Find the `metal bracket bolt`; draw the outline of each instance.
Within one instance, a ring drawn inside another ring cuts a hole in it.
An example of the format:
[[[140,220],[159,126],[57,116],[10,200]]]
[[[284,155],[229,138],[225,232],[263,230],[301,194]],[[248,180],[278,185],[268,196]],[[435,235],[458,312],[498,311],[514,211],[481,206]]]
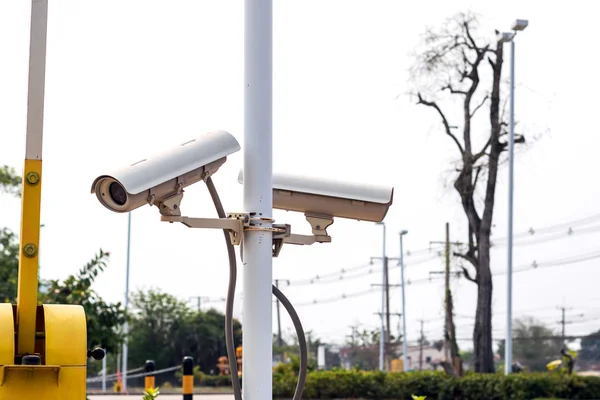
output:
[[[23,253],[25,257],[30,258],[34,258],[37,254],[38,250],[36,245],[31,243],[27,243],[23,248]]]
[[[30,172],[28,172],[25,177],[26,183],[32,186],[34,186],[38,184],[40,180],[40,176],[39,173],[32,171]]]

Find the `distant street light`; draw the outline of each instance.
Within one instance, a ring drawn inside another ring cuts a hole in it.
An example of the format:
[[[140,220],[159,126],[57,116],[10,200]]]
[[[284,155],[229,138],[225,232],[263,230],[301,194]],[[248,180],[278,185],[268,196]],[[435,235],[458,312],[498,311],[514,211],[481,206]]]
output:
[[[405,288],[404,266],[403,253],[403,236],[409,232],[407,230],[403,230],[399,232],[400,240],[400,256],[401,278],[402,307],[403,340],[403,369],[405,372],[408,367],[407,335],[406,322],[406,311]]]
[[[384,369],[384,344],[386,341],[385,325],[384,321],[385,311],[385,291],[387,282],[386,279],[386,273],[385,269],[386,261],[386,226],[384,222],[378,222],[377,225],[381,225],[383,228],[383,266],[382,278],[381,319],[380,341],[379,356],[379,368],[382,372]]]
[[[521,20],[517,19],[511,26],[512,32],[503,32],[498,34],[498,41],[502,43],[511,42],[510,85],[510,121],[509,144],[509,194],[508,217],[508,247],[507,290],[507,327],[505,349],[505,375],[512,373],[512,283],[513,267],[512,263],[513,241],[513,210],[514,166],[514,145],[515,141],[514,124],[514,103],[515,81],[515,43],[514,39],[518,31],[523,31],[528,25],[528,20]]]

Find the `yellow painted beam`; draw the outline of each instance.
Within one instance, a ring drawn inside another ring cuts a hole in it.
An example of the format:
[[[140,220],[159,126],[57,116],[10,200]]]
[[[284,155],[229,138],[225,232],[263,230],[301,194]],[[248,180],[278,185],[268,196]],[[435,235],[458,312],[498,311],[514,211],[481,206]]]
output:
[[[26,160],[24,167],[22,197],[22,206],[18,284],[17,309],[17,327],[18,331],[17,340],[17,354],[22,355],[34,353],[37,304],[38,296],[38,264],[40,220],[42,160]]]
[[[13,314],[13,305],[8,303],[1,303],[0,306],[0,367],[6,365],[10,365],[14,363],[14,354],[15,350],[14,346],[15,340],[14,319]]]

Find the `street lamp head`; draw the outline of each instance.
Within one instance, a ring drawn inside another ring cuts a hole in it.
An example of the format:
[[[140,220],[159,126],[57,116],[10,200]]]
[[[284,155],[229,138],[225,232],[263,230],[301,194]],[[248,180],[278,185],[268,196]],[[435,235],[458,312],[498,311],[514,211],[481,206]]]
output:
[[[518,19],[514,21],[511,27],[512,30],[515,31],[523,31],[528,25],[528,20],[522,19]]]
[[[399,232],[401,233],[400,234],[401,236],[406,234],[409,232],[407,230],[403,230]]]
[[[497,36],[497,41],[501,43],[507,43],[512,41],[515,35],[515,33],[513,32],[499,32]]]

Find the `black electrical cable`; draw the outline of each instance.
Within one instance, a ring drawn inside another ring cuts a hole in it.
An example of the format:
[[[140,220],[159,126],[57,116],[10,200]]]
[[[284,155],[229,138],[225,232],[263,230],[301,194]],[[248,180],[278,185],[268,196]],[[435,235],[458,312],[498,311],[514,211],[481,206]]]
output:
[[[228,289],[226,301],[225,324],[225,336],[228,359],[232,380],[232,384],[235,400],[242,400],[242,393],[238,377],[238,373],[233,331],[233,307],[237,275],[237,263],[234,248],[227,231],[223,230],[224,235],[227,247],[230,269]],[[292,400],[300,400],[302,395],[306,379],[308,361],[306,340],[301,322],[299,317],[291,303],[276,286],[272,285],[272,292],[282,304],[292,319],[298,338],[300,350],[300,368],[297,386]],[[217,191],[211,178],[209,176],[205,181],[215,207],[219,218],[226,218],[226,214]]]

